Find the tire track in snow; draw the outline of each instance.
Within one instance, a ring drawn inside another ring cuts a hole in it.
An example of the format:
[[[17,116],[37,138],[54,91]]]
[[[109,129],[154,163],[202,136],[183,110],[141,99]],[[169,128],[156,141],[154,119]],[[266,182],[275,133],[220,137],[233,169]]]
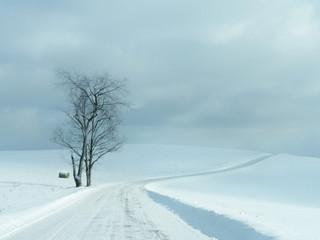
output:
[[[223,215],[217,214],[213,211],[211,211],[189,205],[165,195],[146,189],[150,197],[156,202],[165,207],[182,218],[185,222],[209,236],[215,238],[229,240],[241,239],[256,240],[275,240],[275,237],[264,235],[247,225],[239,221],[227,217]],[[146,182],[145,185],[158,181],[164,181],[176,179],[216,174],[233,171],[249,167],[265,160],[275,155],[266,155],[238,165],[201,173],[183,175],[159,179],[154,181]],[[202,221],[206,218],[205,222]]]
[[[203,172],[188,174],[184,174],[172,176],[159,177],[155,178],[150,178],[142,180],[137,182],[145,183],[146,184],[154,182],[167,180],[183,178],[189,177],[193,177],[207,175],[215,174],[233,171],[238,170],[249,167],[256,164],[261,162],[271,157],[276,156],[273,154],[268,154],[261,157],[239,164],[216,169],[217,170],[212,170]]]
[[[108,186],[85,197],[79,200],[70,206],[47,217],[30,226],[19,231],[7,238],[1,238],[4,239],[17,240],[26,239],[49,240],[60,239],[79,240],[83,239],[90,240],[108,239],[113,240],[121,240],[125,239],[138,240],[150,239],[157,240],[163,240],[176,239],[180,240],[191,239],[199,239],[206,240],[211,239],[206,236],[193,229],[176,216],[166,209],[157,204],[150,199],[142,188],[141,184],[135,183],[123,183],[112,186]]]
[[[152,201],[143,190],[143,186],[148,183],[179,178],[214,174],[241,169],[263,161],[273,155],[267,155],[238,165],[223,168],[206,172],[167,177],[150,179],[113,185],[102,188],[98,191],[93,191],[90,195],[86,195],[69,206],[62,209],[21,230],[17,229],[15,234],[3,239],[19,240],[22,239],[40,239],[38,240],[63,239],[77,240],[86,239],[111,239],[115,240],[130,239],[147,239],[162,240],[175,239],[179,240],[192,239],[201,239],[206,240],[211,239],[188,225],[181,219],[167,209]]]

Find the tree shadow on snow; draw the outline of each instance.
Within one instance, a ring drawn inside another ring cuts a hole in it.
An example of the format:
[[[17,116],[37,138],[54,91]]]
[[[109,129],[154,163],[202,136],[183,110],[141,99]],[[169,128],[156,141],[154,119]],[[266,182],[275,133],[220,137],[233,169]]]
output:
[[[207,236],[212,237],[223,240],[275,240],[275,238],[261,234],[254,229],[243,223],[226,217],[222,215],[217,214],[212,211],[209,211],[184,204],[178,201],[162,195],[149,191],[147,191],[148,195],[156,202],[167,207],[170,210],[176,214],[192,227],[200,231]]]

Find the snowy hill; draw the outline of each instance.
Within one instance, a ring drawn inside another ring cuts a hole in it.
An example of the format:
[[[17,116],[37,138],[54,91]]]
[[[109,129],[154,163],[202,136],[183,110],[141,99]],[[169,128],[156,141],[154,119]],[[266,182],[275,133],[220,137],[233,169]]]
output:
[[[156,177],[168,176],[195,173],[204,171],[249,160],[253,157],[262,155],[260,153],[247,151],[190,147],[157,145],[127,145],[119,152],[110,154],[104,159],[94,168],[93,185],[98,185],[103,183],[112,182],[133,180]],[[69,163],[70,155],[69,151],[57,150],[49,150],[47,151],[6,151],[0,152],[0,187],[1,191],[0,200],[1,200],[0,211],[5,212],[18,210],[49,201],[62,196],[78,191],[78,189],[73,188],[74,184],[71,174],[69,179],[58,179],[58,173],[62,170],[71,172],[71,166]]]
[[[157,183],[151,183],[146,187],[150,190],[177,199],[184,203],[203,209],[209,210],[243,222],[254,228],[260,232],[285,240],[294,239],[319,239],[320,233],[318,226],[318,222],[320,218],[320,185],[318,184],[320,168],[320,159],[314,158],[293,156],[285,154],[280,154],[266,159],[249,167],[217,174],[202,176],[197,176]]]
[[[0,234],[15,230],[22,223],[39,221],[39,217],[55,211],[66,203],[70,204],[80,196],[86,196],[96,191],[106,183],[110,185],[122,182],[131,182],[143,179],[148,179],[146,188],[157,195],[150,195],[156,201],[166,206],[179,215],[179,211],[175,205],[163,200],[160,196],[165,196],[171,199],[176,199],[199,210],[204,209],[229,217],[250,226],[260,233],[280,239],[320,239],[320,232],[317,228],[317,221],[320,217],[320,188],[317,183],[320,170],[320,159],[294,156],[284,154],[272,156],[266,153],[250,151],[180,146],[152,145],[127,145],[119,152],[110,154],[94,169],[93,188],[74,188],[72,177],[68,179],[58,179],[58,172],[62,170],[70,171],[71,167],[68,163],[69,151],[32,151],[0,152]],[[181,217],[189,224],[187,219]]]

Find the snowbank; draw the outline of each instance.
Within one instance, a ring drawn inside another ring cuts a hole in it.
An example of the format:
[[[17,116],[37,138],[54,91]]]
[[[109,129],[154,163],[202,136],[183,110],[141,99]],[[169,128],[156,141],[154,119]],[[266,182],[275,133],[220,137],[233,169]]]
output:
[[[128,181],[193,174],[195,176],[158,181],[148,185],[147,189],[180,201],[186,204],[220,214],[249,225],[261,233],[285,240],[306,239],[320,239],[320,231],[317,224],[320,217],[320,186],[318,182],[320,167],[320,159],[314,158],[298,157],[284,154],[271,157],[252,165],[246,164],[267,155],[260,152],[236,150],[193,147],[154,145],[126,145],[120,152],[109,154],[94,170],[93,184],[98,185],[110,182]],[[68,202],[72,203],[77,195],[84,196],[90,192],[85,188],[75,189],[72,177],[68,179],[58,179],[58,173],[63,170],[70,171],[71,167],[68,163],[71,154],[67,151],[17,151],[15,152],[0,152],[0,233],[8,229],[34,222],[42,215],[50,214]],[[196,174],[211,171],[216,173],[206,175]],[[243,166],[237,170],[238,165]],[[219,169],[224,171],[219,173]]]
[[[58,211],[60,211],[78,201],[84,197],[95,191],[99,191],[99,187],[95,188],[77,188],[78,191],[69,195],[41,205],[35,205],[29,208],[23,209],[25,210],[19,211],[11,212],[7,214],[0,215],[0,234],[1,232],[0,239],[5,239],[9,237],[15,233],[29,226]]]
[[[318,227],[318,221],[320,218],[320,186],[318,183],[320,168],[320,159],[315,158],[299,157],[282,154],[267,159],[250,167],[223,173],[204,176],[198,176],[148,184],[147,189],[178,200],[184,203],[200,208],[209,210],[243,222],[253,227],[258,231],[284,240],[307,239],[320,239],[320,231]]]
[[[254,156],[261,156],[259,152],[236,150],[219,149],[194,147],[156,145],[141,145],[125,145],[121,151],[107,155],[94,169],[93,181],[93,185],[103,184],[107,182],[113,182],[135,180],[145,178],[168,176],[195,173],[230,165],[246,161]],[[74,186],[72,176],[68,179],[64,179],[58,178],[59,172],[63,170],[71,172],[71,167],[69,163],[70,157],[70,151],[54,150],[48,151],[4,151],[0,152],[0,214],[8,213],[18,211],[40,205],[68,195],[78,190]]]

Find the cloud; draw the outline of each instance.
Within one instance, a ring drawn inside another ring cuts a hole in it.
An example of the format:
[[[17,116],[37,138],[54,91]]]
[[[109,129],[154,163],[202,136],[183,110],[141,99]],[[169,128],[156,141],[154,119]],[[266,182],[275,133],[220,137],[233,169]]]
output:
[[[61,114],[56,107],[64,103],[63,93],[55,90],[54,85],[55,80],[54,69],[58,67],[77,68],[84,72],[109,71],[114,77],[127,78],[134,110],[126,114],[123,129],[127,130],[129,142],[153,142],[264,149],[274,151],[301,152],[316,155],[320,152],[316,149],[317,121],[320,116],[317,107],[320,94],[319,76],[319,5],[310,0],[302,2],[297,0],[246,1],[157,1],[106,1],[98,0],[90,1],[46,2],[34,0],[27,3],[20,1],[1,1],[0,6],[0,26],[3,31],[0,46],[0,106],[1,132],[9,137],[2,141],[2,148],[35,148],[56,147],[43,139],[49,139],[51,130],[61,119]]]
[[[319,16],[317,16],[316,11],[317,11],[315,6],[309,3],[305,3],[292,8],[285,14],[282,25],[280,28],[281,32],[275,39],[275,45],[279,50],[290,51],[294,53],[298,51],[301,53],[302,51],[306,52],[313,51],[318,48],[318,44],[320,33]]]
[[[2,126],[0,129],[0,135],[2,136],[0,140],[0,144],[3,150],[36,149],[42,149],[49,148],[51,145],[49,137],[51,133],[52,129],[61,118],[61,114],[54,111],[40,109],[29,107],[3,107],[0,112],[0,126]]]
[[[246,29],[245,23],[236,23],[232,25],[228,24],[224,24],[218,28],[216,32],[213,35],[213,39],[214,43],[219,44],[227,44],[231,42],[229,41],[235,41],[245,34],[245,27]]]

